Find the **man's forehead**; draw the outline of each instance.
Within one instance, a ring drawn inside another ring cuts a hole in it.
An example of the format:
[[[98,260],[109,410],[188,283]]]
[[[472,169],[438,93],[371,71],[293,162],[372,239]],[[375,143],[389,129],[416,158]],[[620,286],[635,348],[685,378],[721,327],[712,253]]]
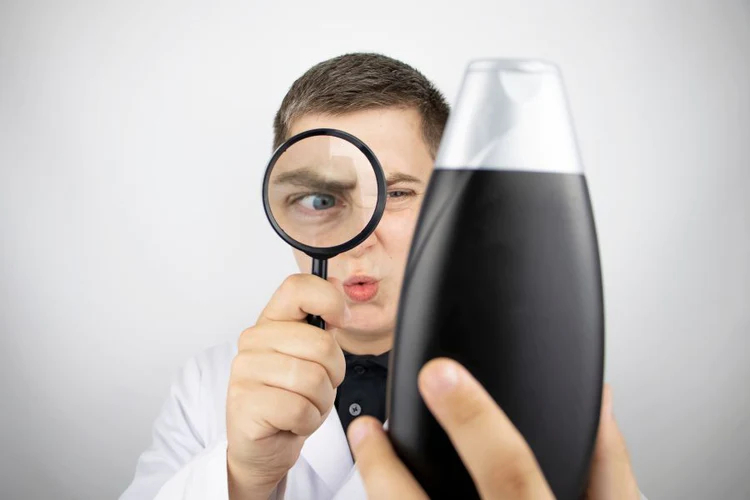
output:
[[[412,108],[378,108],[337,115],[318,113],[304,114],[291,122],[290,135],[295,135],[304,131],[316,128],[332,128],[342,130],[353,135],[361,140],[371,148],[380,162],[386,176],[395,181],[410,182],[418,181],[425,182],[432,170],[433,161],[423,135],[421,116],[417,110]]]
[[[357,137],[372,148],[428,149],[422,131],[422,123],[421,116],[417,110],[409,108],[379,108],[334,115],[321,113],[304,114],[292,121],[290,128],[290,136],[315,128],[332,128],[342,130]]]
[[[407,173],[401,172],[388,172],[384,169],[386,176],[386,181],[388,185],[400,183],[416,183],[423,184],[425,179]]]

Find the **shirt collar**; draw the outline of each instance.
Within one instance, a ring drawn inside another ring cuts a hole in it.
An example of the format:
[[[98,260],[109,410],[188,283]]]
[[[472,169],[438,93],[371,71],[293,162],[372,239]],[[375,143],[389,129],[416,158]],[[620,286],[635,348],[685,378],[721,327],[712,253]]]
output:
[[[354,354],[344,351],[347,368],[358,362],[363,363],[370,363],[387,370],[388,368],[389,357],[390,351],[387,351],[379,355],[360,355]]]

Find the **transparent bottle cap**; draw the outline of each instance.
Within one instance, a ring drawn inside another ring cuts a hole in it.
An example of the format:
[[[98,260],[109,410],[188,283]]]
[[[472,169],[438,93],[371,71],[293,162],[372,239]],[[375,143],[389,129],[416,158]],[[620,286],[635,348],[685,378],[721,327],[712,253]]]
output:
[[[477,169],[572,173],[583,173],[567,100],[559,70],[554,64],[533,60],[488,59],[472,61],[466,70],[458,98],[450,115],[439,149],[436,161],[436,169]]]

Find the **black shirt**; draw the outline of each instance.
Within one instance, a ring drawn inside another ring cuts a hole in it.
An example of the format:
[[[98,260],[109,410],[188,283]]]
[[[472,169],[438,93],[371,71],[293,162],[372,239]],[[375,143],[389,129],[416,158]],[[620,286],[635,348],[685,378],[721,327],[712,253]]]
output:
[[[356,355],[344,351],[346,362],[346,372],[344,382],[338,387],[335,405],[345,433],[350,423],[358,416],[363,415],[374,416],[384,423],[385,417],[386,384],[387,380],[389,351],[379,355]]]

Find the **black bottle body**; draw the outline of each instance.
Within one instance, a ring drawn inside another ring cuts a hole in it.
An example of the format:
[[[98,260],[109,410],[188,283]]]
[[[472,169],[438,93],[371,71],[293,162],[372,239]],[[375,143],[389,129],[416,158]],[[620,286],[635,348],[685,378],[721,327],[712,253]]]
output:
[[[581,174],[438,168],[433,173],[414,237],[401,296],[388,391],[389,432],[397,452],[432,498],[476,498],[476,490],[448,439],[422,401],[417,388],[417,373],[429,359],[445,356],[458,360],[480,381],[528,441],[555,495],[561,500],[577,498],[583,493],[599,419],[603,373],[604,326],[602,288],[596,234],[585,177]]]

